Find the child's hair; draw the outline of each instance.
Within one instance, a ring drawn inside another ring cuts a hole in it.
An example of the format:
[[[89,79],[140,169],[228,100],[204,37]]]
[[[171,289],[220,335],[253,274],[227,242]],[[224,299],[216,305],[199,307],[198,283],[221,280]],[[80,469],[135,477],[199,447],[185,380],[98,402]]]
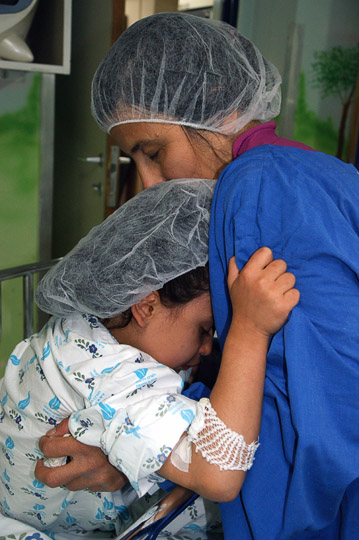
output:
[[[171,281],[206,264],[208,260],[209,226],[211,204],[216,181],[203,179],[178,179],[157,184],[145,190],[129,200],[100,224],[92,229],[58,264],[51,269],[41,281],[36,292],[37,305],[45,312],[62,317],[67,317],[75,312],[91,314],[101,319],[116,318],[152,292],[163,289],[163,302],[184,303],[175,299],[192,292],[185,292],[186,286],[169,285]],[[178,297],[177,290],[182,291]]]
[[[184,305],[205,293],[209,291],[209,270],[208,263],[204,266],[198,267],[167,282],[162,288],[158,290],[161,302],[165,307],[172,308],[178,308]],[[122,328],[128,325],[132,318],[132,314],[131,307],[117,317],[104,319],[100,319],[102,323],[107,329]]]

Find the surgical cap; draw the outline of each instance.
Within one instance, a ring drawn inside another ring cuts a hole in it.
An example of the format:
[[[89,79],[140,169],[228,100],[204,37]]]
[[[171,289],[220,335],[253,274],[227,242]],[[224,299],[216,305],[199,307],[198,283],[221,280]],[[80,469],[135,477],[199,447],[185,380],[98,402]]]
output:
[[[95,315],[102,318],[109,318],[120,314],[153,291],[160,289],[167,282],[197,267],[205,265],[208,260],[208,238],[210,207],[215,185],[215,180],[193,179],[180,179],[158,184],[145,190],[128,201],[99,225],[95,227],[55,266],[42,279],[36,291],[36,304],[45,312],[60,316],[67,316],[75,311]]]
[[[281,78],[277,68],[264,58],[258,49],[232,26],[226,23],[182,13],[161,13],[140,20],[129,27],[114,44],[97,69],[92,83],[92,112],[100,127],[108,133],[116,125],[137,122],[155,122],[175,124],[227,134],[236,133],[252,120],[267,121],[279,114],[281,97],[280,90]]]

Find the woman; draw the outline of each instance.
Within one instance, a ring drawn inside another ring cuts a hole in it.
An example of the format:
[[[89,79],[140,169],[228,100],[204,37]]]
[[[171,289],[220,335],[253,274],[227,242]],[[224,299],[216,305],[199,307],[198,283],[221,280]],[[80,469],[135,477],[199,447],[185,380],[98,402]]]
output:
[[[297,277],[302,299],[286,327],[273,337],[268,352],[261,432],[261,449],[238,497],[232,502],[221,504],[225,537],[229,539],[351,539],[359,536],[359,446],[357,397],[359,389],[359,335],[357,319],[359,308],[359,222],[358,217],[359,197],[358,170],[334,158],[311,151],[307,146],[276,137],[273,119],[280,110],[280,77],[277,71],[250,42],[226,24],[176,13],[166,13],[140,20],[123,33],[98,68],[93,85],[93,112],[100,126],[108,131],[124,152],[134,158],[145,189],[156,182],[182,177],[219,177],[212,208],[210,239],[210,277],[215,323],[220,342],[224,343],[231,315],[228,291],[225,281],[229,258],[234,255],[240,268],[259,246],[268,245],[277,257],[284,258]],[[99,483],[96,476],[89,479],[81,473],[88,470],[87,457],[72,441],[62,440],[61,452],[75,457],[66,469],[46,474],[39,463],[38,477],[55,485],[64,482],[76,489]],[[42,440],[45,455],[58,456],[59,438]],[[236,416],[235,403],[229,402],[224,413],[229,426]],[[113,480],[108,485],[120,485],[120,479],[104,467]]]

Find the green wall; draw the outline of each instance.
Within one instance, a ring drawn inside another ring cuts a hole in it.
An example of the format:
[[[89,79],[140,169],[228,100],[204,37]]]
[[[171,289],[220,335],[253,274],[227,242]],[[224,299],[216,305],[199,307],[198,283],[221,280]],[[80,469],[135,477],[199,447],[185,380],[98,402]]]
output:
[[[41,74],[24,73],[19,78],[12,81],[7,85],[5,80],[0,88],[0,209],[0,270],[38,261],[39,187],[40,149],[39,137],[40,123],[40,94]],[[22,283],[19,278],[2,284],[2,339],[0,345],[0,377],[3,371],[6,361],[14,346],[23,336],[22,295]],[[21,102],[17,108],[14,104],[17,94]],[[25,95],[25,100],[19,97]]]
[[[297,106],[295,114],[295,126],[293,139],[308,145],[318,151],[332,155],[336,154],[338,135],[338,131],[334,126],[332,118],[322,119],[314,111],[309,108],[306,97],[306,81],[305,74],[302,72],[300,76],[300,82],[299,86]]]

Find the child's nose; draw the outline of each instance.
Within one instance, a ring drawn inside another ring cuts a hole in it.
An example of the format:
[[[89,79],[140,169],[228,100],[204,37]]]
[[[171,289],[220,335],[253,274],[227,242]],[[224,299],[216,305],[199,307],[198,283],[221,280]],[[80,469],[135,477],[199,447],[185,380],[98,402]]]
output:
[[[206,337],[206,338],[201,346],[199,351],[201,355],[206,356],[207,356],[211,353],[213,345],[213,340],[212,336],[211,336]]]

